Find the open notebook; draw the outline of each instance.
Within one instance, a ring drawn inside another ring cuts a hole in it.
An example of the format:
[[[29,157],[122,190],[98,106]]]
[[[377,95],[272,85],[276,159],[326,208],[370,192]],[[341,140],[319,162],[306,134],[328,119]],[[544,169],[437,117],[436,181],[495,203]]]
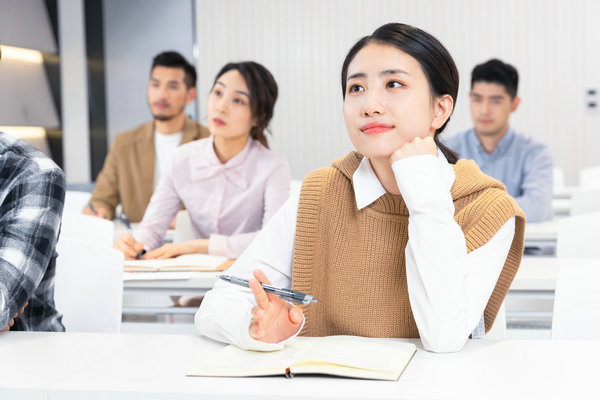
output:
[[[243,350],[231,344],[220,350],[208,360],[187,372],[186,376],[221,376],[234,377],[283,375],[290,377],[296,374],[322,374],[356,378],[384,380],[397,380],[417,349],[414,344],[391,339],[382,339],[351,336],[330,336],[326,337],[300,337],[295,339],[282,350],[270,352],[260,352]]]
[[[220,271],[225,269],[231,265],[234,261],[226,257],[218,256],[213,256],[205,254],[187,254],[173,258],[161,260],[154,259],[152,260],[124,260],[124,272],[150,272],[173,271]]]

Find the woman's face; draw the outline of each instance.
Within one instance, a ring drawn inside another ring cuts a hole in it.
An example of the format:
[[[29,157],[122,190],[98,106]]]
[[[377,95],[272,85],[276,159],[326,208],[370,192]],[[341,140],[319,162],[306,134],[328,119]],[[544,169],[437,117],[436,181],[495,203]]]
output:
[[[432,124],[436,107],[431,95],[428,81],[418,62],[410,55],[392,46],[370,43],[358,52],[348,67],[346,92],[343,108],[345,122],[350,139],[357,151],[370,159],[388,157],[396,150],[416,137],[434,136],[435,130]]]
[[[245,81],[241,74],[236,70],[229,70],[219,77],[215,83],[209,96],[208,103],[208,124],[210,132],[216,137],[227,139],[234,139],[249,135],[254,123],[250,105],[250,94]]]

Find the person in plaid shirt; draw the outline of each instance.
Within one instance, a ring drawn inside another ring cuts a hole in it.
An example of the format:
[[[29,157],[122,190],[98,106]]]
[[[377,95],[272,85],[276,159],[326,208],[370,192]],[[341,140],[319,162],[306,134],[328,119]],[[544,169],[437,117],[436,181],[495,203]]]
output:
[[[59,234],[65,194],[65,178],[60,168],[42,153],[27,143],[13,136],[0,132],[0,331],[9,330],[64,331],[60,314],[56,311],[53,300],[56,253],[55,248]]]

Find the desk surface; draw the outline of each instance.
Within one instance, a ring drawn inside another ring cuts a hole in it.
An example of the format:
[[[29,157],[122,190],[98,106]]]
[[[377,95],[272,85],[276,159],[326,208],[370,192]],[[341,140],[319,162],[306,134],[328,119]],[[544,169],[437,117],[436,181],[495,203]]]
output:
[[[600,262],[600,258],[590,258],[584,257],[580,258],[564,257],[560,258],[554,257],[524,256],[519,269],[511,286],[511,290],[554,290],[557,274],[562,269],[590,262]],[[137,280],[130,280],[129,273],[125,273],[124,288],[127,293],[147,290],[155,292],[159,291],[183,293],[202,293],[211,288],[218,278],[218,272],[178,272],[166,273],[162,272],[153,274],[164,274],[165,279]]]
[[[556,199],[570,199],[574,193],[581,189],[577,186],[563,186],[561,187],[554,187],[553,190],[553,198]]]
[[[597,372],[595,366],[600,356],[600,341],[509,341],[469,340],[461,352],[446,354],[435,354],[423,350],[420,341],[414,340],[419,349],[398,382],[373,381],[317,376],[298,376],[289,380],[282,377],[256,378],[215,378],[185,377],[185,371],[200,359],[210,356],[223,345],[192,335],[146,335],[10,332],[0,334],[0,353],[6,362],[0,363],[0,398],[59,399],[171,399],[221,398],[232,399],[273,399],[277,398],[314,399],[343,399],[506,398],[592,398],[600,395],[600,390],[596,384]]]
[[[518,271],[512,284],[509,290],[529,290],[533,291],[542,290],[547,290],[554,291],[556,286],[556,279],[559,272],[563,269],[592,262],[597,262],[600,268],[600,258],[543,257],[529,256],[524,256]]]
[[[558,221],[556,218],[551,220],[542,222],[534,223],[527,223],[525,227],[525,233],[524,233],[526,245],[527,245],[527,242],[537,241],[541,241],[556,242],[558,229]]]
[[[572,202],[570,198],[556,198],[552,199],[552,204],[553,214],[556,215],[567,216],[570,214],[572,206]]]
[[[124,294],[143,294],[192,295],[203,295],[210,289],[218,279],[218,274],[223,272],[209,271],[211,272],[169,272],[147,273],[124,273]],[[144,279],[133,279],[137,276]]]

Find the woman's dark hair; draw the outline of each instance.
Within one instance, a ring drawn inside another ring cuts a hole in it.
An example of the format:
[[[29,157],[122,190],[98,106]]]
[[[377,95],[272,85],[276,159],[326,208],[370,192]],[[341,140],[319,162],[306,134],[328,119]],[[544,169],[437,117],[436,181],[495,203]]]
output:
[[[271,73],[263,65],[250,61],[244,62],[228,63],[218,72],[213,83],[213,86],[222,75],[231,70],[237,70],[243,78],[250,92],[250,106],[252,114],[255,119],[256,125],[250,130],[250,136],[268,148],[268,143],[265,132],[273,115],[274,107],[278,94],[278,87],[276,82]]]
[[[342,93],[345,98],[348,67],[358,52],[367,45],[371,43],[393,46],[408,54],[418,61],[428,81],[432,96],[439,97],[447,94],[451,96],[456,105],[459,83],[459,74],[453,59],[443,44],[430,34],[416,27],[400,23],[388,23],[375,30],[372,35],[363,37],[349,51],[344,61],[341,73]],[[458,155],[440,142],[438,136],[445,128],[450,118],[437,130],[434,136],[435,143],[450,163],[456,163]]]

